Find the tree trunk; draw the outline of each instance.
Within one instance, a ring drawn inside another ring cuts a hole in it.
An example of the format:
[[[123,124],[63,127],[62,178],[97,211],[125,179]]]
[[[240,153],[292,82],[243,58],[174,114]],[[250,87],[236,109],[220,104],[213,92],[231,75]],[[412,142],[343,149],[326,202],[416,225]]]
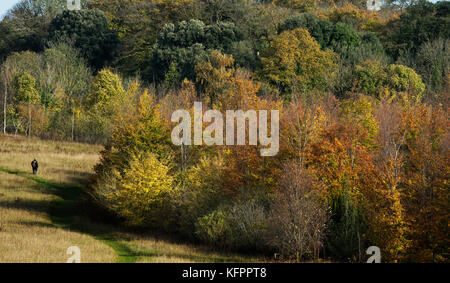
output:
[[[6,80],[5,78],[4,85],[4,103],[3,108],[4,113],[3,122],[3,133],[6,134],[7,120],[7,95],[8,97],[7,84]]]
[[[32,124],[31,119],[31,104],[29,104],[28,107],[29,120],[28,123],[29,124],[28,127],[28,136],[31,137]]]
[[[73,110],[72,109],[72,114],[71,129],[71,139],[73,143],[74,140],[74,129],[75,115]]]
[[[183,173],[185,171],[186,167],[186,147],[183,143],[181,146],[181,172]]]

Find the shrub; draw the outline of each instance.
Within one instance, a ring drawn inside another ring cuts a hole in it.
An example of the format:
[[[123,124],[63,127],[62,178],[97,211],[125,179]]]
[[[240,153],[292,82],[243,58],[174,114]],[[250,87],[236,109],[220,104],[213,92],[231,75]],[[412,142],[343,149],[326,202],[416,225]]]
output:
[[[224,248],[231,250],[248,251],[263,251],[266,246],[264,240],[264,236],[266,232],[266,228],[267,214],[263,207],[255,200],[248,200],[236,204],[232,206],[222,206],[215,210],[209,214],[199,218],[196,227],[196,234],[198,238],[213,246]]]
[[[218,209],[209,214],[199,218],[196,227],[196,233],[197,237],[212,246],[223,248],[229,248],[233,245],[233,240],[232,229],[230,225],[231,219],[229,212],[223,209]]]
[[[266,232],[267,224],[267,213],[263,206],[256,200],[248,200],[234,205],[231,210],[233,234],[235,241],[234,245],[236,249],[241,250],[258,251],[262,251],[266,245],[265,246],[264,236]]]
[[[179,203],[180,207],[180,226],[181,232],[187,236],[191,236],[195,231],[195,225],[199,218],[209,214],[218,207],[225,197],[224,193],[221,189],[222,182],[221,180],[223,173],[224,164],[222,158],[210,158],[202,157],[197,164],[186,171],[185,177],[180,193],[180,199]]]

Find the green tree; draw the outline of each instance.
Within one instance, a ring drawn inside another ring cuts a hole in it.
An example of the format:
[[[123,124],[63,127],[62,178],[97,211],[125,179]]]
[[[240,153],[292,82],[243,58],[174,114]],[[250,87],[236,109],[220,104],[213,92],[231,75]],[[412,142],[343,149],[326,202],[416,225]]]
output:
[[[232,49],[233,43],[237,42],[242,38],[234,23],[222,22],[212,25],[205,25],[201,20],[189,20],[180,22],[176,24],[168,24],[164,26],[153,51],[153,54],[147,76],[147,81],[161,82],[164,78],[172,63],[175,63],[179,67],[180,80],[187,78],[192,81],[195,80],[195,73],[194,69],[196,64],[207,59],[209,51],[214,49],[222,52],[227,53]]]
[[[366,60],[363,64],[356,66],[356,72],[355,77],[356,75],[357,85],[361,91],[367,94],[372,94],[378,95],[380,91],[380,88],[384,83],[387,79],[387,75],[385,70],[385,66],[382,65],[379,61],[373,60]]]
[[[384,65],[378,61],[367,60],[367,61],[360,65],[356,66],[354,82],[355,85],[366,94],[373,95],[379,98],[381,94],[384,94],[386,90],[394,97],[407,99],[411,102],[420,101],[423,97],[425,90],[425,85],[422,81],[421,77],[412,69],[406,66],[393,64],[389,65]]]
[[[361,261],[362,251],[365,246],[364,234],[366,229],[362,209],[356,205],[345,191],[332,196],[330,203],[331,211],[331,221],[327,228],[327,236],[326,247],[328,251],[336,257],[342,260]]]
[[[67,2],[66,0],[22,0],[8,11],[4,18],[0,23],[0,62],[4,60],[7,56],[13,52],[18,52],[28,50],[39,52],[44,49],[44,44],[48,35],[48,28],[51,21],[54,17],[65,9]]]
[[[49,40],[53,41],[67,38],[73,40],[74,45],[86,59],[94,69],[100,69],[108,62],[112,60],[119,42],[117,32],[110,29],[108,21],[106,17],[102,11],[96,9],[92,10],[65,11],[52,20],[49,29]]]
[[[327,20],[318,18],[314,15],[309,13],[300,13],[302,14],[295,15],[288,18],[279,26],[278,32],[281,33],[287,30],[293,30],[297,28],[304,28],[309,31],[311,36],[315,38],[322,48],[327,48],[330,43],[334,28],[334,24]]]
[[[202,3],[199,1],[185,0],[157,1],[141,0],[97,0],[88,2],[89,8],[95,8],[103,11],[109,20],[111,29],[117,31],[121,44],[116,58],[117,66],[122,73],[130,76],[139,74],[143,74],[148,66],[148,61],[152,54],[153,47],[164,25],[170,23],[176,23],[185,20],[201,18],[202,8]]]
[[[396,93],[408,93],[408,97],[414,101],[420,101],[423,97],[425,90],[425,85],[422,81],[422,78],[412,69],[408,67],[401,65],[392,64],[388,66],[387,71],[387,86],[391,89]]]
[[[422,77],[427,89],[427,97],[429,101],[439,102],[444,98],[443,96],[447,91],[450,84],[448,75],[450,71],[450,51],[448,47],[450,44],[450,39],[445,39],[439,38],[432,41],[428,41],[422,44],[415,56],[410,52],[405,53],[399,58],[398,62],[414,69]]]
[[[42,55],[43,63],[43,68],[42,75],[40,79],[40,89],[43,104],[47,107],[51,109],[54,115],[52,120],[56,124],[51,126],[55,128],[59,127],[66,128],[65,124],[59,123],[70,115],[70,133],[66,133],[64,138],[69,136],[73,142],[75,135],[75,123],[78,117],[82,107],[82,103],[89,91],[91,80],[91,71],[77,49],[73,48],[70,44],[63,42],[55,42],[50,44],[50,48],[46,49]]]
[[[36,88],[36,81],[34,77],[28,73],[24,72],[15,75],[13,85],[16,92],[14,97],[16,104],[26,104],[28,109],[28,128],[27,130],[28,136],[32,136],[32,106],[39,103],[40,99],[39,94]]]
[[[446,1],[441,1],[436,3],[432,3],[424,0],[420,0],[412,5],[408,6],[399,18],[395,18],[388,22],[383,33],[384,44],[391,55],[396,59],[405,51],[412,51],[414,55],[423,43],[439,38],[448,39],[450,35],[450,13],[448,12],[450,8],[450,2]]]
[[[318,42],[323,49],[331,49],[338,53],[343,49],[360,45],[362,41],[361,37],[353,27],[344,23],[339,22],[334,24],[327,20],[318,18],[314,15],[309,13],[302,13],[288,18],[279,26],[279,33],[288,30],[293,30],[299,28],[307,29],[312,37]]]

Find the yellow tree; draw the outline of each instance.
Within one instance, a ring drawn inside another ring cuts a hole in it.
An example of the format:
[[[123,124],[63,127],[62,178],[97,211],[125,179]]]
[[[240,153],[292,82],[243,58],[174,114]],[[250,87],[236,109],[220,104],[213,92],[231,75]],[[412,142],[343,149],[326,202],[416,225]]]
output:
[[[28,136],[32,136],[32,106],[40,102],[40,97],[38,92],[36,88],[36,81],[33,76],[26,72],[24,72],[15,75],[13,85],[15,89],[16,93],[14,98],[17,104],[25,104],[28,110]]]
[[[114,120],[120,113],[125,103],[126,97],[126,93],[122,83],[121,77],[108,69],[102,69],[96,76],[93,81],[91,91],[86,97],[84,104],[85,109],[84,113],[89,121],[93,125],[91,131],[95,131],[95,136],[105,139],[111,134]]]
[[[337,55],[333,52],[328,50],[324,51],[320,49],[320,45],[312,38],[307,30],[302,28],[293,30],[285,31],[272,41],[270,47],[266,49],[261,60],[262,64],[262,68],[259,74],[262,79],[266,80],[283,93],[289,97],[289,92],[298,92],[302,93],[314,89],[325,90],[335,70],[336,66]]]
[[[319,102],[307,103],[301,100],[293,100],[284,110],[281,117],[280,127],[281,141],[281,154],[288,158],[297,160],[299,168],[303,168],[306,155],[310,148],[312,142],[317,138],[320,131],[329,118],[325,112],[323,103]]]
[[[404,176],[401,183],[403,199],[406,209],[406,217],[409,225],[408,236],[411,243],[407,253],[408,259],[417,262],[440,262],[449,261],[448,254],[449,241],[448,234],[449,204],[449,191],[448,178],[450,171],[448,137],[448,113],[440,106],[415,105],[406,108],[402,116],[402,121],[406,132],[405,137]]]
[[[215,104],[218,98],[229,93],[231,85],[230,80],[234,72],[234,58],[230,55],[222,54],[220,51],[214,50],[210,52],[210,57],[208,61],[198,63],[195,67],[196,76],[197,83],[199,83],[202,90],[209,99],[210,108]]]
[[[325,15],[331,22],[336,23],[340,22],[352,24],[360,30],[368,31],[379,32],[383,29],[385,23],[380,14],[375,11],[369,11],[365,9],[366,8],[361,9],[356,6],[348,2],[343,5],[329,9]]]
[[[150,153],[133,155],[129,162],[129,166],[120,174],[116,171],[117,187],[106,197],[111,203],[112,210],[120,216],[124,217],[129,225],[148,226],[162,225],[167,227],[171,213],[170,200],[176,191],[174,183],[174,179],[170,173],[170,168],[166,162],[159,161],[157,155]]]

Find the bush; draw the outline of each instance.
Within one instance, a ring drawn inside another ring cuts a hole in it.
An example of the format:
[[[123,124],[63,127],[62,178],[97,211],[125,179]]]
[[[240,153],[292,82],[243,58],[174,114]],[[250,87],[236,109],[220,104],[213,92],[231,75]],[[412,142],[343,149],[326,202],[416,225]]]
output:
[[[208,157],[202,156],[197,164],[187,170],[183,175],[183,180],[180,192],[179,208],[180,212],[180,231],[189,238],[195,233],[195,226],[199,218],[209,214],[220,206],[227,198],[222,186],[223,182],[224,160],[220,157]]]
[[[199,218],[196,227],[196,234],[199,239],[209,244],[209,245],[221,248],[230,248],[233,244],[234,239],[233,238],[231,224],[232,220],[230,215],[228,211],[222,209],[218,209],[209,214]]]
[[[198,219],[196,226],[196,234],[198,238],[213,246],[234,250],[245,251],[263,251],[266,246],[264,239],[266,228],[267,214],[264,208],[255,200],[243,201],[232,206],[222,206],[211,213]]]
[[[235,242],[234,246],[239,250],[262,251],[266,246],[264,239],[264,236],[266,232],[267,224],[267,213],[262,204],[261,204],[256,200],[248,200],[234,205],[231,211],[232,220],[234,225],[232,225]]]

